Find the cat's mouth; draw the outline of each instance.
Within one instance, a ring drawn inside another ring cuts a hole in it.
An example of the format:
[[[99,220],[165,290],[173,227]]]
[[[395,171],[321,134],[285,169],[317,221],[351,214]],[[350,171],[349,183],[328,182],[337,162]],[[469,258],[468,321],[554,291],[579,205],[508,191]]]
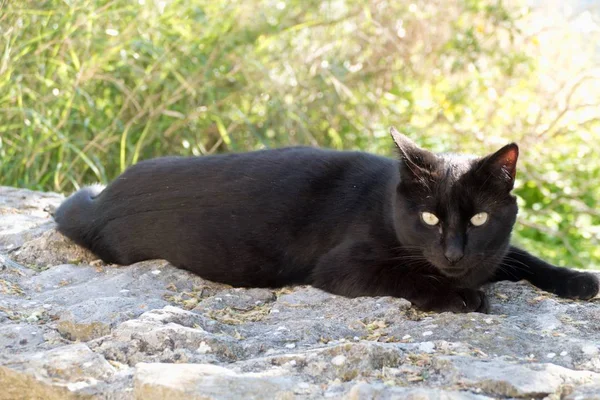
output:
[[[452,278],[459,278],[467,274],[469,270],[467,268],[457,267],[438,267],[438,268],[442,274]]]
[[[457,264],[449,264],[448,262],[442,261],[434,255],[424,254],[425,258],[443,275],[450,278],[460,278],[467,275],[472,269],[469,263],[463,262],[467,260],[462,260]]]

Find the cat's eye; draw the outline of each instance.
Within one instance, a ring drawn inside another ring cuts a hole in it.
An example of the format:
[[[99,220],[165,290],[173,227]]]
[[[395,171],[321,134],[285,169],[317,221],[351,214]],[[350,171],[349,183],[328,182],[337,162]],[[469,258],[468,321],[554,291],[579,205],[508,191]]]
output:
[[[487,222],[488,218],[488,213],[484,212],[482,212],[475,214],[470,220],[471,224],[474,226],[481,226]]]
[[[421,217],[424,223],[428,225],[433,226],[438,225],[439,221],[438,217],[431,213],[427,212],[421,212]]]

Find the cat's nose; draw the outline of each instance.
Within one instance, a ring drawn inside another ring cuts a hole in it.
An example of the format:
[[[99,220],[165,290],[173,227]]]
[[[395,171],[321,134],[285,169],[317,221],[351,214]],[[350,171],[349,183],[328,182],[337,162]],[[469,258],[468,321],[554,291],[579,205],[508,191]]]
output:
[[[463,258],[464,254],[462,250],[462,249],[455,247],[451,247],[447,249],[446,250],[444,254],[444,255],[447,260],[450,264],[450,265],[454,265],[455,264]]]

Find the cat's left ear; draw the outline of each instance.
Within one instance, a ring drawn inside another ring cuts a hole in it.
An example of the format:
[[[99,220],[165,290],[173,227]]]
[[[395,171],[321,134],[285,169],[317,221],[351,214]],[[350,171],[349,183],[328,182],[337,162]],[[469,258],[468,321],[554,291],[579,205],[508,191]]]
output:
[[[516,167],[519,154],[519,150],[516,143],[510,143],[494,153],[482,159],[479,165],[478,172],[485,172],[495,177],[508,186],[509,191],[513,188],[516,175]]]

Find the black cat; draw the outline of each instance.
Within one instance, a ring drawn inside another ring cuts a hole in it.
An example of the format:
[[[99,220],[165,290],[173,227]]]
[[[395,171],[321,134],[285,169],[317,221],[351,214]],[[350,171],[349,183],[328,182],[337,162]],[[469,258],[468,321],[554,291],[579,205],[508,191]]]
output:
[[[518,153],[517,144],[509,144],[488,157],[476,158],[446,154],[437,155],[422,149],[392,128],[391,133],[399,149],[400,159],[396,160],[360,152],[341,152],[302,147],[203,157],[166,157],[141,162],[131,167],[106,188],[90,187],[78,191],[61,205],[55,215],[59,231],[110,263],[129,264],[148,259],[165,259],[206,279],[243,287],[278,287],[297,284],[309,284],[329,292],[349,297],[389,295],[406,298],[423,310],[466,312],[475,311],[486,312],[489,304],[479,286],[492,281],[525,279],[542,289],[567,298],[590,299],[598,293],[599,281],[593,274],[553,266],[509,244],[510,235],[517,216],[516,198],[510,194],[514,183]]]

